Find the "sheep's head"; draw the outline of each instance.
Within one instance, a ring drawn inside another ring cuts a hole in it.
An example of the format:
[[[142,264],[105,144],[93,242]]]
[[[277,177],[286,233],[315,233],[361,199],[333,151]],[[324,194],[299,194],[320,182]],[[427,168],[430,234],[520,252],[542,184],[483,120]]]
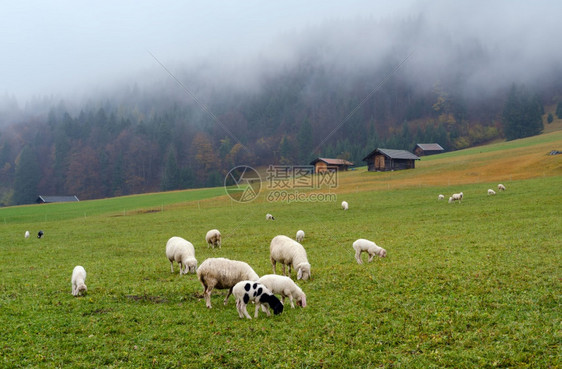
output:
[[[301,263],[297,268],[297,280],[304,279],[302,280],[307,280],[311,277],[310,264],[308,263]]]
[[[387,253],[386,250],[381,248],[381,250],[379,252],[378,256],[382,258],[386,257]]]
[[[302,296],[298,296],[300,297],[297,299],[297,306],[306,307],[306,296],[303,292]]]
[[[79,293],[81,294],[85,294],[87,291],[87,287],[84,283],[80,283],[82,284],[79,284],[77,288]]]

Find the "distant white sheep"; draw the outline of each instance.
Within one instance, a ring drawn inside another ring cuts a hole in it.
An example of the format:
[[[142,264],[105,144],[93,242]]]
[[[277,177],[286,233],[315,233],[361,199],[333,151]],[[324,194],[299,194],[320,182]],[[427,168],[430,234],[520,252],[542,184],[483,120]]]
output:
[[[499,191],[505,191],[506,189],[506,187],[502,184],[498,184],[498,186],[497,186]]]
[[[171,271],[173,274],[173,263],[174,261],[178,263],[180,267],[180,274],[195,273],[197,266],[197,261],[195,257],[195,250],[193,245],[188,241],[180,237],[172,237],[167,241],[166,248],[166,255],[171,265]]]
[[[24,235],[25,239],[28,239],[30,236],[30,232],[27,230],[26,230]]]
[[[237,283],[232,289],[232,293],[235,297],[237,310],[239,314],[240,318],[247,317],[245,318],[251,319],[251,318],[247,311],[247,304],[252,301],[255,302],[255,312],[254,317],[257,318],[260,306],[263,306],[267,316],[270,316],[269,308],[273,309],[275,316],[283,312],[283,305],[278,298],[269,291],[266,286],[258,282],[249,280],[245,280]]]
[[[266,213],[266,220],[275,220],[273,216],[273,215],[268,213],[267,215]]]
[[[71,276],[72,294],[73,296],[77,296],[85,294],[87,290],[87,286],[85,285],[86,273],[85,269],[81,266],[76,266],[73,270],[72,277]]]
[[[440,194],[438,196],[438,200],[443,200],[444,199],[444,195]]]
[[[490,195],[494,195],[497,193],[492,189],[488,189],[487,194]]]
[[[286,276],[282,276],[274,274],[270,274],[262,276],[257,281],[266,286],[272,293],[281,295],[281,300],[284,304],[285,297],[289,297],[290,303],[292,308],[295,308],[294,301],[295,299],[298,306],[306,307],[306,295],[298,285],[290,278]]]
[[[211,303],[211,293],[214,288],[221,289],[229,289],[228,293],[224,301],[225,306],[231,293],[233,288],[239,281],[247,280],[256,281],[259,277],[257,273],[246,263],[241,261],[232,260],[224,258],[209,258],[202,263],[197,270],[198,278],[204,288],[204,296],[207,308],[212,308]]]
[[[387,253],[386,250],[380,247],[373,242],[365,239],[357,239],[352,245],[355,252],[355,258],[358,264],[363,264],[361,257],[361,252],[367,252],[369,256],[368,263],[372,261],[375,255],[376,255],[382,258],[386,257]]]
[[[278,235],[272,239],[270,246],[270,258],[272,265],[274,274],[276,274],[276,263],[279,262],[283,265],[283,275],[290,275],[291,271],[291,265],[297,272],[297,279],[301,279],[306,280],[310,278],[311,274],[311,267],[308,261],[306,252],[303,246],[299,243],[284,235]],[[288,274],[286,274],[286,265],[288,265]]]
[[[304,240],[305,234],[303,230],[298,230],[296,234],[296,241],[300,243],[301,242]]]
[[[221,247],[221,233],[216,229],[212,229],[207,232],[206,237],[206,241],[208,245],[208,247],[213,246],[213,248],[217,245],[220,249]]]
[[[456,193],[452,194],[452,195],[449,199],[449,203],[451,203],[455,201],[459,201],[459,203],[460,203],[463,197],[463,192],[459,192],[461,193]]]
[[[344,210],[348,210],[349,207],[347,202],[346,201],[342,201],[341,206],[342,209]]]

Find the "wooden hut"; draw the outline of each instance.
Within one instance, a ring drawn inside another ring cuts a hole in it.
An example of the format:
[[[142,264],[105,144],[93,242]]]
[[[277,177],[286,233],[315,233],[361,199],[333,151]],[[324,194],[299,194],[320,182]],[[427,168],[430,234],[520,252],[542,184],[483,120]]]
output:
[[[41,195],[36,199],[36,203],[41,203],[39,204],[45,203],[66,202],[78,202],[79,200],[76,195],[72,196],[47,196]]]
[[[368,163],[368,171],[389,171],[407,169],[415,169],[415,160],[420,160],[419,157],[406,150],[398,150],[377,148],[362,159]]]
[[[424,156],[436,154],[444,152],[444,149],[439,144],[435,143],[431,143],[427,144],[418,144],[415,146],[413,151],[415,155],[420,156]]]
[[[318,158],[313,161],[309,164],[314,166],[314,172],[317,173],[327,171],[348,171],[349,166],[353,166],[353,163],[343,159]]]

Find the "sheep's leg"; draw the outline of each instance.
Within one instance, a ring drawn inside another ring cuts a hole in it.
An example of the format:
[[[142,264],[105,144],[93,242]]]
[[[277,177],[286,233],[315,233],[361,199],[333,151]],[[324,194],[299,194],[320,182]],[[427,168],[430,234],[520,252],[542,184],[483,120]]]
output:
[[[290,303],[292,308],[295,308],[294,301],[293,302],[293,297],[294,296],[290,295],[289,296]]]
[[[255,305],[255,309],[254,318],[257,318],[258,316],[258,314],[260,306],[264,307],[266,307],[258,302],[256,302]],[[262,310],[266,311],[266,310],[262,308]]]
[[[368,262],[372,262],[373,259],[375,255],[374,253],[370,254],[369,255]]]
[[[288,276],[290,277],[292,269],[292,265],[290,263],[288,266],[288,272],[287,276]]]
[[[236,301],[236,305],[238,313],[240,318],[244,318],[244,316],[242,310],[242,300],[237,299]]]
[[[271,316],[268,305],[264,304],[265,308],[266,315],[269,317],[270,316]]]
[[[170,261],[171,267],[171,273],[173,273],[173,261]]]
[[[204,292],[204,296],[206,303],[206,307],[210,309],[211,307],[212,309],[211,302],[211,292],[213,288],[212,286],[207,286]]]
[[[229,296],[233,293],[232,292],[233,287],[231,287],[228,292],[226,297],[224,301],[224,305],[227,305],[228,300]]]
[[[361,252],[360,250],[356,250],[355,257],[356,260],[358,264],[362,264],[363,263],[361,259]]]
[[[247,310],[247,305],[242,303],[242,311],[244,315],[245,316],[247,317],[245,318],[252,319]]]
[[[72,295],[75,296],[77,295],[77,289],[75,285],[73,283],[72,288]]]
[[[272,258],[270,259],[272,264],[273,274],[276,274],[276,261]]]
[[[282,272],[284,276],[288,275],[286,273],[286,265],[284,264],[282,264]]]

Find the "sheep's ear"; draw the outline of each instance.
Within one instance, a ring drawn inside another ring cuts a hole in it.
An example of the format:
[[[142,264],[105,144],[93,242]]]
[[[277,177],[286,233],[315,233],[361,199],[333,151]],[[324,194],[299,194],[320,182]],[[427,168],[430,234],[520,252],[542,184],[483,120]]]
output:
[[[300,280],[302,277],[302,268],[299,268],[297,274],[297,280]]]

